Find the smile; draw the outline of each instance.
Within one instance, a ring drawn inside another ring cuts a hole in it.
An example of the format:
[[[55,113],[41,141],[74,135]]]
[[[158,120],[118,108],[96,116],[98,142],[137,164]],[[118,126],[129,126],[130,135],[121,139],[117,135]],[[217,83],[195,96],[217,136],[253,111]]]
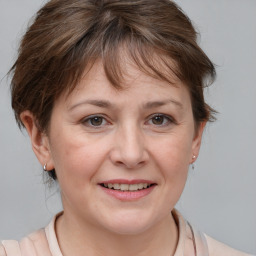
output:
[[[115,179],[111,180],[106,180],[99,183],[98,184],[99,186],[105,194],[121,201],[132,201],[141,199],[148,196],[156,188],[157,184],[152,181],[148,180],[138,179],[134,180],[120,179]]]
[[[113,183],[104,183],[99,185],[109,189],[123,191],[123,192],[130,191],[136,191],[146,189],[154,185],[154,184],[145,183],[131,184]]]

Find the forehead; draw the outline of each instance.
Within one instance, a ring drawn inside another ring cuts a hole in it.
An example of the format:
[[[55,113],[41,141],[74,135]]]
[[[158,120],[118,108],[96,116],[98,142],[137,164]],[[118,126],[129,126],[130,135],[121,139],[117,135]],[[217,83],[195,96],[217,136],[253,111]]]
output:
[[[98,80],[101,75],[105,76],[107,78],[110,85],[118,90],[125,90],[130,85],[139,77],[148,80],[153,78],[157,80],[159,84],[163,81],[171,85],[176,86],[180,84],[187,86],[187,84],[183,84],[180,80],[184,80],[178,64],[168,53],[158,50],[146,45],[140,45],[140,47],[127,46],[127,41],[118,46],[113,54],[108,53],[104,54],[100,57],[91,58],[87,59],[81,67],[83,67],[79,73],[80,75],[76,76],[76,73],[71,73],[69,86],[64,85],[63,90],[55,99],[62,95],[69,96],[72,92],[80,89],[82,84],[86,83],[90,80]]]
[[[124,46],[121,46],[116,49],[115,59],[111,61],[108,57],[104,58],[99,58],[94,61],[92,61],[87,64],[79,82],[74,85],[75,90],[79,90],[80,86],[90,80],[96,81],[103,78],[107,78],[110,85],[119,90],[127,89],[136,80],[145,80],[145,82],[156,80],[153,82],[160,84],[164,82],[174,86],[186,85],[180,81],[181,75],[177,63],[171,58],[150,48],[148,49],[147,53],[142,56],[139,53],[134,56],[128,48]]]
[[[188,91],[185,85],[173,74],[171,83],[161,80],[142,71],[134,64],[126,62],[125,67],[125,71],[122,75],[122,79],[119,87],[117,88],[112,85],[105,72],[102,62],[99,61],[93,65],[90,69],[85,72],[80,81],[72,92],[65,98],[65,104],[69,107],[74,104],[78,104],[86,99],[97,101],[98,100],[102,101],[103,100],[118,103],[121,107],[121,104],[135,99],[142,105],[148,102],[172,101],[178,103],[175,105],[185,105],[184,102],[187,102],[190,106],[190,99]]]

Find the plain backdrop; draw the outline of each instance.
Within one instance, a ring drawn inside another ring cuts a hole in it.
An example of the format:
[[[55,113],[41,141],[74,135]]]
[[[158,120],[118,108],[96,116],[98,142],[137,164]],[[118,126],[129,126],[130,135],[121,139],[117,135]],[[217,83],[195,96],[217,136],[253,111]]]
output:
[[[195,226],[211,236],[240,250],[256,254],[256,169],[255,165],[256,155],[256,87],[255,80],[256,76],[256,0],[182,0],[176,1],[184,10],[192,20],[200,34],[199,43],[211,59],[217,66],[217,80],[206,92],[207,102],[219,111],[218,121],[207,126],[204,137],[200,155],[194,170],[190,170],[187,185],[177,207]],[[44,2],[40,0],[0,0],[0,159],[0,239],[18,239],[32,231],[46,225],[55,213],[61,210],[60,198],[57,186],[50,189],[43,183],[42,168],[38,163],[31,149],[29,140],[25,131],[20,132],[15,122],[10,104],[9,80],[5,76],[15,59],[19,41],[26,28],[29,20],[32,16]]]

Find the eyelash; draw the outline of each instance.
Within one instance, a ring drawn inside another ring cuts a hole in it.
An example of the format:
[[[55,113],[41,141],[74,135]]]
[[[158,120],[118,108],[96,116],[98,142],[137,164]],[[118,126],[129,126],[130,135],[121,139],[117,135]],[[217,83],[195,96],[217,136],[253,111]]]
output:
[[[170,116],[168,115],[158,113],[158,114],[151,115],[146,123],[148,123],[151,125],[158,127],[165,127],[171,124],[176,124],[175,120]],[[81,123],[86,126],[93,128],[100,128],[103,126],[110,124],[110,122],[102,115],[91,115],[93,116],[89,116],[82,120]],[[163,118],[164,122],[164,124],[159,124],[159,125],[152,123],[152,120],[155,118]],[[94,125],[92,124],[92,120],[96,118],[98,118],[102,120],[102,121],[103,122],[98,125]]]

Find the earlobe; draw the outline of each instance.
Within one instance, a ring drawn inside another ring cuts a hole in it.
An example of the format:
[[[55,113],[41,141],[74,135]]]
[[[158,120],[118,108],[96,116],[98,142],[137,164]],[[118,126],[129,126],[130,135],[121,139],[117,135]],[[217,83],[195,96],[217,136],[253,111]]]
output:
[[[26,111],[22,112],[20,116],[21,119],[27,131],[31,141],[32,148],[41,165],[44,166],[45,163],[47,163],[48,169],[54,169],[53,161],[52,160],[50,148],[49,143],[49,139],[47,135],[39,129],[38,124],[37,126],[36,120],[34,116],[30,111],[26,110]]]
[[[195,162],[199,154],[199,152],[201,144],[203,133],[206,123],[207,122],[201,122],[198,126],[197,130],[192,143],[192,153],[191,160],[190,164],[191,164]]]

